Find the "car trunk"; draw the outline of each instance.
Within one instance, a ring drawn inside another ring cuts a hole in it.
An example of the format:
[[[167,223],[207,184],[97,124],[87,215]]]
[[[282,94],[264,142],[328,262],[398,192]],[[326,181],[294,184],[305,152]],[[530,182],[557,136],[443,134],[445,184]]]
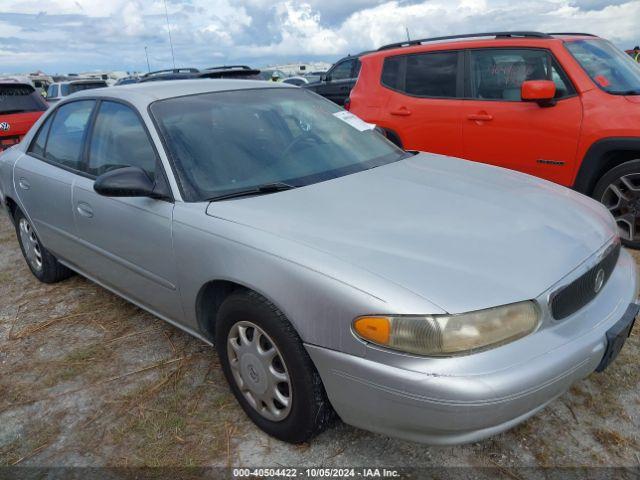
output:
[[[23,137],[43,113],[46,110],[47,106],[41,96],[30,85],[22,84],[0,84],[0,152],[20,142]]]

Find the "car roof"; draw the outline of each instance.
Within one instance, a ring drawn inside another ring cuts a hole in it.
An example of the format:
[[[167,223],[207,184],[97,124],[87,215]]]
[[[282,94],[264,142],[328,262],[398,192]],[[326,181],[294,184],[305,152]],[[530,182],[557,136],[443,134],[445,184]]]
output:
[[[85,78],[85,79],[72,80],[68,80],[56,82],[52,83],[55,84],[76,84],[95,83],[106,83],[106,81],[105,80],[96,78],[97,79],[89,79]]]
[[[559,42],[589,39],[601,39],[597,35],[586,33],[563,32],[557,33],[547,33],[528,31],[507,31],[505,32],[497,32],[466,34],[411,40],[385,45],[374,51],[362,53],[363,57],[385,57],[401,53],[407,54],[433,50],[441,50],[447,48],[454,48],[458,49],[480,47],[487,48],[513,45],[522,46],[542,46],[551,42]]]
[[[157,100],[183,96],[222,91],[253,89],[284,88],[296,88],[290,85],[254,80],[214,79],[194,79],[192,80],[170,80],[159,82],[149,82],[121,85],[116,88],[112,88],[89,90],[74,93],[72,98],[76,99],[85,97],[98,98],[115,98],[130,102],[141,108]]]

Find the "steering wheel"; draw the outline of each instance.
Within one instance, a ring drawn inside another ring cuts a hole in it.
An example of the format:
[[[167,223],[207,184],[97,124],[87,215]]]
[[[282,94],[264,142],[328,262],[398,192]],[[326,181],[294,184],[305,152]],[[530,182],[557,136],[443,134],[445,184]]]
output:
[[[318,145],[322,144],[322,141],[315,133],[305,132],[299,136],[294,139],[283,151],[282,158],[286,158],[296,149],[304,144],[308,143],[313,142]]]

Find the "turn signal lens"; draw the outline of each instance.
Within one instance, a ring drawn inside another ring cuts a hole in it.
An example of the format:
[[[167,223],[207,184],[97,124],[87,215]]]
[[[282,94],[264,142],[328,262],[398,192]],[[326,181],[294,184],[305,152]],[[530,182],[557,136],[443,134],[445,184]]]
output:
[[[385,345],[389,343],[391,326],[389,317],[359,317],[354,323],[354,329],[362,338],[378,344]]]
[[[499,346],[516,340],[532,332],[537,328],[539,321],[538,310],[533,302],[528,301],[457,315],[407,316],[394,316],[358,317],[353,324],[354,332],[364,340],[393,349],[405,352],[428,356],[448,356],[466,354]]]

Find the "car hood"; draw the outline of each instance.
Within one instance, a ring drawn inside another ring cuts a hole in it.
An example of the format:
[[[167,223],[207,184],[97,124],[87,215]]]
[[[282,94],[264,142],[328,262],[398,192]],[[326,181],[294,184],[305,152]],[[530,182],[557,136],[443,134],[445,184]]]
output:
[[[252,227],[324,252],[410,290],[450,313],[458,313],[535,298],[561,279],[592,255],[614,235],[614,223],[608,212],[593,200],[560,186],[517,172],[444,156],[422,153],[411,158],[366,171],[313,185],[279,193],[211,203],[206,210],[209,215]],[[367,285],[357,285],[365,291]]]

